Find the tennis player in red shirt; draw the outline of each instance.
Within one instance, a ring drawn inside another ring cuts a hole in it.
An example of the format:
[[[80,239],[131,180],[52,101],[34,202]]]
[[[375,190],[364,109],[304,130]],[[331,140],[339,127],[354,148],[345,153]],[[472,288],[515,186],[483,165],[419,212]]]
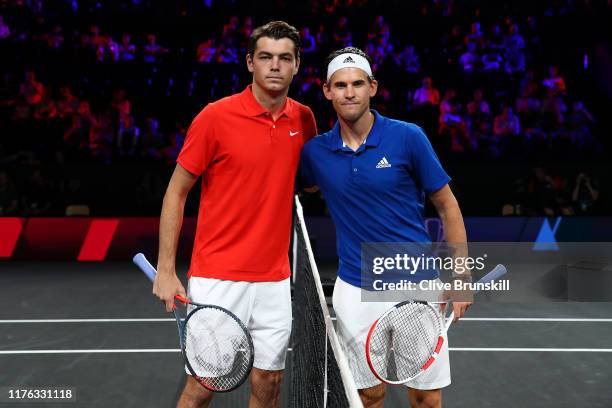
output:
[[[284,22],[274,21],[254,30],[249,41],[246,62],[253,79],[252,83],[242,92],[209,104],[196,116],[191,125],[164,198],[160,222],[160,240],[156,280],[152,292],[165,302],[167,311],[171,311],[175,294],[186,295],[194,302],[219,305],[235,313],[248,328],[253,340],[255,353],[254,365],[250,378],[251,386],[250,407],[278,407],[281,381],[291,328],[290,270],[288,260],[294,181],[302,146],[317,133],[313,113],[309,108],[287,97],[289,85],[298,71],[300,40],[298,30]],[[187,194],[201,175],[202,190],[187,293],[176,275],[175,258]],[[178,403],[178,407],[207,407],[212,398],[212,393],[203,388],[193,378],[189,377]]]

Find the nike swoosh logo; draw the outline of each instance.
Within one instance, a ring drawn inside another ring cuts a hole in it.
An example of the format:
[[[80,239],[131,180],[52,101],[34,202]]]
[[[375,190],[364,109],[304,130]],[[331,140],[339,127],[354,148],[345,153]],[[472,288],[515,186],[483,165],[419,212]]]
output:
[[[300,132],[298,131],[294,132],[290,131],[289,132],[289,133],[291,137],[296,135]]]

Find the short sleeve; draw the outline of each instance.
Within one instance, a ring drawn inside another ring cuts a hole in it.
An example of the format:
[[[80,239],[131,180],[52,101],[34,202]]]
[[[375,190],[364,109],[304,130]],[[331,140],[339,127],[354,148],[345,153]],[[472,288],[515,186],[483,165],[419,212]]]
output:
[[[188,130],[185,142],[177,159],[177,163],[194,175],[199,176],[206,170],[214,158],[218,148],[218,142],[215,136],[213,126],[213,109],[211,105],[207,105],[193,120]]]
[[[313,138],[317,135],[317,131],[316,122],[314,115],[311,109],[305,106],[304,112],[302,116],[304,132],[304,143],[308,142],[309,140]]]
[[[408,153],[411,159],[411,166],[417,180],[427,194],[437,191],[448,183],[451,179],[443,168],[431,144],[422,129],[415,125],[410,125],[407,137],[407,143]]]
[[[317,185],[316,179],[311,165],[310,156],[311,147],[308,143],[302,150],[301,155],[300,165],[298,175],[298,181],[299,187],[304,188],[311,187]]]

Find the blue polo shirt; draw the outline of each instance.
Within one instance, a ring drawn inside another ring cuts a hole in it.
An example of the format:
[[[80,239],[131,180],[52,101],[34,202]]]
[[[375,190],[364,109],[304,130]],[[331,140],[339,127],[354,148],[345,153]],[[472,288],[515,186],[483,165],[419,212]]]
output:
[[[305,186],[319,185],[336,228],[337,240],[336,244],[339,261],[338,277],[350,284],[360,287],[361,244],[377,242],[431,242],[424,225],[424,210],[426,195],[435,192],[447,184],[450,180],[422,129],[416,125],[385,117],[372,110],[375,117],[374,124],[364,143],[355,151],[344,145],[340,133],[340,126],[338,121],[332,130],[310,140],[304,147],[301,154],[300,175]],[[429,271],[411,276],[410,280],[417,281],[436,278],[438,273]]]

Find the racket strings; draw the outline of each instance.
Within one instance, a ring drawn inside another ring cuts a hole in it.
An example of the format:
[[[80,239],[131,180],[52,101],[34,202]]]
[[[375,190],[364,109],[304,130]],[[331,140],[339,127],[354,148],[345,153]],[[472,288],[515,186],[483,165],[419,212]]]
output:
[[[248,336],[240,325],[228,314],[218,309],[212,308],[201,308],[191,313],[185,323],[184,335],[185,339],[185,352],[186,358],[196,379],[208,388],[214,390],[225,390],[233,388],[241,383],[245,378],[250,370],[250,362],[253,356],[252,345]]]
[[[379,376],[389,381],[405,381],[413,378],[421,372],[422,367],[433,353],[443,326],[441,315],[432,306],[421,303],[406,303],[400,307],[396,308],[379,321],[370,339],[370,357],[373,367]]]

